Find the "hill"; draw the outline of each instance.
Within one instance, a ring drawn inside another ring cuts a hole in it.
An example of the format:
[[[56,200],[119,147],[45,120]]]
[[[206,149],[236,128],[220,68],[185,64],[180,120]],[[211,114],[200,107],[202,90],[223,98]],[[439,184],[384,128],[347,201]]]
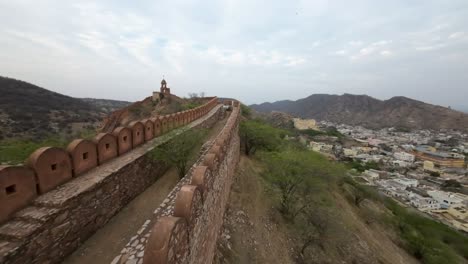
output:
[[[250,106],[257,111],[264,112],[279,111],[288,113],[303,118],[313,118],[319,121],[324,120],[352,125],[360,125],[371,128],[396,127],[412,129],[455,129],[468,131],[468,114],[453,110],[445,107],[429,104],[423,102],[400,96],[385,100],[381,100],[365,95],[355,95],[347,94],[339,95],[315,94],[308,97],[294,101],[287,100],[270,103],[263,103]]]
[[[132,104],[132,102],[115,100],[104,99],[86,98],[81,98],[81,100],[92,105],[93,105],[101,111],[105,113],[110,113],[128,106]]]
[[[99,130],[102,132],[110,132],[119,126],[125,126],[134,121],[143,119],[162,114],[169,114],[194,108],[205,103],[208,99],[196,96],[191,98],[181,98],[173,94],[172,94],[161,100],[155,100],[151,97],[148,97],[141,101],[135,102],[122,108],[112,112],[104,118]]]
[[[82,129],[95,129],[106,114],[119,106],[119,104],[126,104],[126,102],[114,102],[109,100],[87,99],[74,98],[51,91],[26,82],[0,76],[0,139],[23,138],[42,139],[52,134],[57,134],[61,133],[70,134]]]

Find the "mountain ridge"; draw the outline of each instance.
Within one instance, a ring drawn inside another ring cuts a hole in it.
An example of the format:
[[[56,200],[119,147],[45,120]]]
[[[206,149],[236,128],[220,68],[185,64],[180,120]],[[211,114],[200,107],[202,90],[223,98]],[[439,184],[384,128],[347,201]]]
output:
[[[34,138],[41,139],[46,137],[51,134],[64,133],[64,132],[69,134],[84,129],[93,129],[98,127],[103,118],[110,112],[127,103],[125,102],[102,99],[86,99],[76,98],[61,94],[21,80],[0,76],[0,139],[21,138]]]
[[[366,95],[345,94],[340,95],[328,94],[313,94],[307,97],[293,101],[294,100],[282,100],[271,103],[253,104],[250,107],[257,111],[262,112],[281,111],[302,118],[313,118],[320,121],[324,120],[352,125],[360,125],[371,128],[377,129],[385,127],[399,127],[413,129],[456,129],[464,131],[468,131],[468,114],[448,108],[427,103],[403,96],[396,96],[386,100],[382,100]]]

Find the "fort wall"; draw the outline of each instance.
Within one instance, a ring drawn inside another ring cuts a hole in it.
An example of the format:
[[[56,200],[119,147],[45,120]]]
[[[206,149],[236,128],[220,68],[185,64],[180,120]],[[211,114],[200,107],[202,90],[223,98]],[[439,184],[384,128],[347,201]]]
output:
[[[240,155],[240,140],[238,134],[240,115],[240,108],[238,103],[234,101],[234,107],[226,124],[216,138],[203,146],[202,153],[197,161],[191,168],[185,177],[181,179],[153,215],[152,219],[147,220],[112,263],[204,263],[211,263],[214,256],[217,240],[223,221],[223,216],[225,211],[234,174]]]
[[[187,129],[199,127],[211,127],[218,119],[222,108],[216,104],[218,99],[214,98],[197,109],[187,111],[180,116],[186,116],[189,123],[186,127],[171,131],[167,130],[167,134],[150,140],[144,135],[146,123],[139,122],[140,136],[130,127],[117,128],[113,134],[100,134],[92,141],[79,139],[72,142],[66,150],[58,148],[42,148],[33,153],[25,166],[13,167],[0,167],[0,188],[5,194],[0,196],[0,221],[5,221],[0,227],[0,263],[56,263],[72,252],[84,241],[103,225],[125,205],[158,179],[167,169],[164,165],[150,157],[148,152],[157,146],[166,142]],[[132,134],[142,137],[144,141],[137,147],[132,144]],[[182,123],[170,124],[173,129],[179,127]]]

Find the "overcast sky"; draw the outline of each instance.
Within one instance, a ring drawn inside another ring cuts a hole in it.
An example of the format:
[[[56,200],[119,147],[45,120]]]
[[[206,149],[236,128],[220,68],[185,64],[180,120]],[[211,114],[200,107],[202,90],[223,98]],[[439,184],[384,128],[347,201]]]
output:
[[[163,74],[176,95],[185,96],[190,92],[204,92],[208,95],[233,97],[247,103],[303,98],[314,93],[347,94],[366,94],[382,99],[400,95],[446,106],[468,107],[468,0],[412,0],[272,1],[233,0],[217,1],[159,1],[104,1],[0,0],[0,75],[27,81],[51,90],[77,97],[89,97],[128,100],[141,100],[159,88]]]

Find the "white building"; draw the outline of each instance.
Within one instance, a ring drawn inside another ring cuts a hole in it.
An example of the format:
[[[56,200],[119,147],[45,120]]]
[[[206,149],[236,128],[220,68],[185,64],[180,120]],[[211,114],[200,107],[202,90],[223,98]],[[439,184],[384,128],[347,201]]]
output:
[[[404,152],[395,152],[394,155],[395,159],[408,162],[414,162],[415,158],[416,157],[412,154]]]
[[[427,193],[439,203],[440,207],[441,208],[445,209],[449,208],[453,206],[462,206],[464,201],[452,193],[442,191],[434,190],[432,191],[428,191]]]
[[[404,186],[406,187],[404,188],[411,187],[417,187],[418,185],[418,180],[414,179],[403,178],[399,178],[397,179],[393,179],[393,181],[394,181]]]
[[[405,161],[399,160],[394,160],[391,162],[393,166],[403,167],[403,168],[407,167],[411,165],[411,163]]]
[[[439,209],[440,205],[438,201],[430,197],[424,197],[418,194],[410,192],[409,196],[410,204],[415,207],[423,211],[428,210],[432,210]]]

